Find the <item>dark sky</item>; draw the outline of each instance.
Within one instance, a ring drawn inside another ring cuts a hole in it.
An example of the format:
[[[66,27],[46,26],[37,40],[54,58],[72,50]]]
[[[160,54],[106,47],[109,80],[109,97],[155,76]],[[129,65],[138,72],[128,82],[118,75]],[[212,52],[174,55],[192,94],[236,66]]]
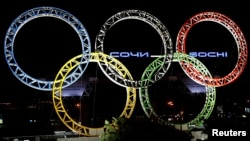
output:
[[[94,52],[95,39],[100,29],[107,19],[120,11],[132,9],[141,10],[149,13],[161,21],[165,26],[169,32],[173,45],[173,50],[175,51],[176,40],[178,32],[184,23],[190,18],[196,14],[209,11],[224,14],[236,23],[244,35],[247,43],[249,43],[250,37],[250,23],[249,16],[250,10],[246,0],[238,0],[233,3],[225,0],[194,0],[154,1],[147,2],[127,1],[102,2],[77,0],[9,0],[0,2],[0,48],[0,91],[0,103],[13,102],[19,107],[40,102],[40,99],[51,100],[51,92],[38,90],[29,87],[18,80],[11,72],[4,55],[4,43],[5,35],[12,22],[21,14],[27,10],[37,7],[44,6],[51,6],[59,8],[68,12],[80,20],[86,29],[89,35],[91,43],[91,50]],[[54,18],[43,17],[33,20],[24,25],[20,30],[16,36],[14,44],[14,52],[15,58],[18,64],[26,73],[35,78],[48,78],[53,80],[61,67],[70,59],[81,53],[81,45],[78,36],[72,28],[64,22]],[[237,49],[235,42],[230,33],[227,29],[218,24],[210,22],[202,22],[193,27],[190,31],[187,38],[187,51],[223,51],[227,52],[229,56],[225,58],[200,58],[212,75],[226,76],[236,64],[237,57]],[[118,115],[124,107],[125,99],[125,89],[111,82],[102,72],[96,63],[91,63],[86,70],[86,75],[99,78],[93,89],[92,94],[84,106],[83,111],[88,108],[88,112],[77,113],[79,109],[75,110],[73,104],[79,99],[69,99],[65,100],[65,107],[74,109],[68,113],[73,116],[80,115],[88,120],[97,117],[103,117],[102,120]],[[119,51],[130,52],[160,52],[161,40],[157,32],[146,23],[135,20],[125,20],[118,23],[108,31],[104,46],[105,52]],[[166,86],[164,81],[158,85],[149,90],[157,93],[154,97],[161,115],[168,110],[164,99],[177,98],[176,107],[177,111],[183,108],[183,103],[188,105],[190,112],[199,112],[203,104],[204,97],[197,97],[177,95],[181,91],[178,87],[179,83],[170,83]],[[234,102],[238,100],[243,101],[250,98],[249,91],[250,78],[249,71],[249,60],[245,69],[238,79],[228,85],[216,88],[217,92],[216,98],[217,102],[224,102],[231,98]],[[134,79],[139,80],[143,72],[152,59],[130,58],[118,58],[127,67]],[[38,114],[44,122],[48,120],[54,111],[52,104],[45,110],[40,110]],[[183,72],[177,62],[174,62],[167,74],[168,76],[178,74]],[[10,123],[17,124],[19,115],[8,118]],[[137,98],[136,109],[138,113],[144,115],[140,104]],[[28,111],[29,115],[34,113]],[[164,94],[169,92],[169,96]]]
[[[0,36],[2,50],[0,50],[0,63],[1,67],[0,72],[0,85],[1,89],[0,102],[10,98],[25,97],[27,93],[40,93],[21,83],[11,72],[5,60],[3,49],[4,49],[4,38],[7,30],[15,18],[27,10],[41,6],[52,6],[60,8],[71,13],[80,20],[87,30],[90,37],[92,52],[94,48],[95,37],[106,20],[113,15],[121,11],[131,9],[143,10],[155,16],[165,25],[169,32],[172,40],[175,51],[176,37],[180,28],[184,22],[194,15],[200,12],[211,11],[219,12],[231,18],[241,29],[248,43],[250,34],[249,26],[250,22],[248,18],[249,8],[245,2],[236,1],[233,3],[224,2],[202,1],[201,0],[180,2],[181,1],[158,3],[137,3],[128,1],[111,3],[90,3],[78,0],[73,2],[56,0],[16,1],[11,0],[9,1],[1,2],[0,9],[1,9]],[[79,40],[77,40],[77,36],[71,28],[64,23],[54,19],[48,18],[47,20],[41,19],[27,23],[27,25],[22,28],[17,35],[15,43],[15,57],[20,66],[30,75],[36,77],[45,77],[55,75],[63,64],[70,58],[81,53],[81,49]],[[116,48],[107,48],[107,50],[115,51],[119,49],[126,51],[129,49],[145,50],[147,48],[152,51],[155,47],[152,46],[159,43],[153,34],[149,34],[151,29],[146,27],[142,29],[140,24],[132,22],[125,21],[115,27],[113,32],[110,31],[110,37],[107,43]],[[222,50],[236,52],[235,41],[230,37],[230,33],[225,28],[212,24],[201,24],[201,27],[194,27],[194,29],[190,34],[188,50],[193,50],[202,51],[202,49],[210,49],[214,51],[218,49]],[[228,94],[236,97],[248,93],[248,86],[250,77],[248,73],[249,69],[248,64],[243,73],[243,74],[233,83],[218,89],[222,96],[222,98],[227,96],[227,92]],[[235,62],[236,57],[235,54],[224,60],[214,60],[202,59],[212,74],[219,75],[225,75],[226,71],[230,70]],[[131,70],[131,74],[136,78],[140,77],[137,73],[142,72],[145,68],[145,63],[139,62],[142,60],[129,61],[123,60],[127,67]],[[137,42],[133,39],[139,36]],[[140,63],[144,67],[139,67]],[[227,70],[225,68],[229,66]],[[93,70],[93,73],[97,70]]]

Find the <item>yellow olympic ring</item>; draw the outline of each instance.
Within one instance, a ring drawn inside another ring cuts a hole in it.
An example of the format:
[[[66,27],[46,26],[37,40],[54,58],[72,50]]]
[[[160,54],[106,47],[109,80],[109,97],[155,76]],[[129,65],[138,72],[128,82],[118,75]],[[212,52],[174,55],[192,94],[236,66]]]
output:
[[[68,128],[77,133],[87,136],[99,136],[99,134],[103,132],[104,127],[97,128],[93,128],[82,125],[73,120],[68,114],[63,105],[62,96],[62,89],[65,79],[70,72],[71,71],[73,70],[78,66],[88,62],[82,61],[83,55],[81,54],[69,60],[60,70],[56,76],[53,87],[52,91],[54,108],[55,108],[56,112],[60,119]],[[106,59],[111,57],[107,55],[102,53],[91,53],[90,58],[92,58],[88,61],[93,62],[95,62],[109,64],[112,69],[115,69],[116,72],[113,73],[117,73],[121,74],[121,71],[119,67],[122,67],[124,71],[125,67],[119,61],[113,58],[111,62],[110,62]],[[134,88],[128,87],[126,88],[127,92],[127,97],[126,104],[123,111],[119,117],[123,117],[130,118],[133,112],[135,106],[136,98],[136,89]],[[131,80],[132,78],[133,77],[129,74],[128,70],[126,74]],[[117,62],[115,63],[120,65],[119,66],[115,66],[111,63],[113,62]]]

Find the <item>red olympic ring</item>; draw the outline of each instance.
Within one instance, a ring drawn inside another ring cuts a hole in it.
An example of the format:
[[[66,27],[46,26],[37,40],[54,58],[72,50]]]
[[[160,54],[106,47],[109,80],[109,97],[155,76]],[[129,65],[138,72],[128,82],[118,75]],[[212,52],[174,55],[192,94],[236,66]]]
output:
[[[245,68],[246,64],[247,64],[248,52],[246,40],[242,32],[235,22],[231,20],[231,19],[224,15],[216,12],[203,12],[198,14],[197,14],[192,17],[185,22],[178,33],[176,45],[176,52],[186,53],[186,38],[188,33],[193,26],[198,23],[206,21],[210,21],[215,22],[223,26],[230,31],[230,32],[233,36],[236,42],[238,50],[238,58],[237,63],[232,71],[227,75],[223,77],[219,78],[211,78],[208,76],[203,75],[197,70],[196,70],[194,66],[186,65],[185,66],[186,63],[182,61],[179,62],[184,72],[192,79],[196,82],[200,84],[205,85],[217,87],[226,85],[232,82],[238,78],[242,73]]]

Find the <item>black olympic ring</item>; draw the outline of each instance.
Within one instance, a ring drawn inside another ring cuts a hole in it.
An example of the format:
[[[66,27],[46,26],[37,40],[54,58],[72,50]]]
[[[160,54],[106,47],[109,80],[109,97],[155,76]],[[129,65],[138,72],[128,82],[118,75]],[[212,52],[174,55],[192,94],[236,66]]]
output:
[[[172,39],[171,41],[170,35],[167,29],[161,21],[152,15],[144,11],[136,10],[124,10],[112,16],[104,23],[96,37],[95,44],[95,51],[98,52],[103,52],[104,54],[104,40],[106,33],[112,26],[121,21],[131,19],[139,20],[147,23],[151,26],[157,31],[161,38],[163,42],[163,54],[157,55],[156,56],[161,58],[163,60],[160,62],[162,67],[154,74],[154,77],[150,77],[150,79],[147,78],[143,80],[132,80],[127,77],[122,77],[118,74],[111,74],[113,75],[108,74],[108,71],[103,69],[103,67],[109,65],[104,63],[99,63],[100,67],[106,75],[109,75],[112,81],[117,84],[124,87],[128,87],[126,86],[137,88],[150,86],[151,85],[164,76],[170,66],[171,61],[173,54]]]

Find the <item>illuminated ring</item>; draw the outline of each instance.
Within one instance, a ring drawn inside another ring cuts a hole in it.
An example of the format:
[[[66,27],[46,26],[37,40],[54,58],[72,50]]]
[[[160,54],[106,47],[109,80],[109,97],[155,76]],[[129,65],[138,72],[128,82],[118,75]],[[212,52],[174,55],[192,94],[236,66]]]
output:
[[[65,79],[69,73],[71,71],[77,67],[82,65],[85,63],[89,63],[85,60],[82,60],[82,54],[75,57],[70,60],[61,68],[56,77],[53,85],[52,94],[54,107],[56,111],[57,114],[62,122],[70,129],[74,132],[87,136],[99,136],[104,131],[104,127],[97,128],[93,128],[85,126],[82,125],[72,119],[68,114],[63,105],[62,98],[62,86],[65,80]],[[136,98],[136,88],[126,87],[127,93],[127,97],[126,104],[122,113],[121,113],[120,117],[123,117],[130,118],[133,112],[135,106]],[[105,58],[109,57],[108,56],[102,53],[91,53],[90,60],[88,61],[93,62],[104,62],[108,63]],[[119,68],[118,68],[114,70],[118,72],[116,73],[120,73],[120,72]],[[132,78],[131,74],[126,74],[130,77],[131,80]],[[116,63],[118,64],[122,64],[117,61],[119,60],[113,60],[118,62]],[[112,66],[115,67],[117,66]]]
[[[210,21],[215,22],[225,27],[233,36],[236,42],[238,50],[238,58],[237,63],[233,70],[227,75],[221,78],[212,78],[205,75],[203,75],[196,71],[190,72],[189,70],[194,68],[186,68],[184,62],[180,62],[181,65],[184,72],[192,79],[199,84],[213,86],[217,87],[226,85],[232,82],[238,78],[242,73],[246,65],[248,54],[247,44],[244,36],[237,24],[229,18],[222,14],[214,12],[205,12],[195,15],[185,22],[178,33],[176,45],[177,51],[178,52],[186,53],[186,46],[185,44],[187,35],[191,28],[192,27],[196,24],[205,21]]]
[[[121,21],[129,19],[133,19],[140,20],[147,23],[151,26],[157,31],[161,38],[163,42],[163,48],[164,46],[163,54],[159,55],[160,56],[165,56],[160,58],[163,60],[161,62],[160,60],[161,66],[166,66],[163,68],[157,68],[159,69],[151,79],[146,78],[143,80],[132,80],[127,77],[121,77],[121,76],[117,74],[110,76],[113,82],[123,87],[127,87],[127,86],[136,88],[145,87],[151,85],[156,81],[163,77],[164,75],[167,71],[170,65],[172,57],[173,52],[172,41],[170,37],[169,33],[166,27],[162,24],[160,20],[146,12],[137,10],[126,10],[118,13],[109,18],[104,24],[98,34],[96,38],[95,45],[96,52],[104,52],[103,43],[104,45],[104,38],[106,33],[112,26]],[[107,64],[100,64],[100,68],[103,68],[103,65],[106,66]],[[102,69],[106,75],[107,72],[103,69]],[[166,64],[164,63],[168,63],[168,65]]]
[[[64,10],[52,7],[38,7],[29,10],[23,13],[14,20],[10,26],[5,37],[4,46],[4,51],[6,60],[9,67],[14,75],[22,82],[27,85],[31,87],[39,90],[43,90],[47,91],[52,90],[53,81],[48,81],[36,79],[30,76],[21,69],[17,63],[14,54],[14,41],[16,36],[18,32],[21,28],[23,26],[28,22],[34,19],[41,17],[51,17],[59,19],[69,24],[77,33],[80,39],[82,47],[82,54],[90,54],[91,50],[90,43],[90,40],[87,31],[78,19],[68,12],[64,11]],[[66,78],[67,80],[63,87],[69,86],[71,84],[77,80],[85,70],[87,66],[87,62],[84,68],[75,69],[77,70]],[[88,56],[85,55],[84,59],[89,60]]]
[[[197,126],[201,125],[204,121],[206,119],[208,119],[212,112],[214,108],[216,97],[216,91],[215,87],[211,86],[206,86],[206,100],[203,108],[201,111],[197,116],[197,117],[190,121],[186,123],[181,124],[184,125],[188,125],[189,129],[193,128],[192,127],[192,125],[197,125]],[[143,110],[148,118],[156,118],[162,124],[174,126],[172,125],[177,125],[179,124],[171,123],[163,119],[159,116],[157,114],[154,110],[150,102],[148,91],[148,88],[140,88],[139,91],[139,96],[140,102],[142,106]],[[174,56],[173,61],[176,62],[182,61],[186,62],[185,64],[190,66],[190,68],[194,68],[202,72],[202,73],[211,77],[211,75],[204,65],[197,59],[186,54],[180,53],[174,53]],[[151,70],[149,73],[147,68],[146,70],[142,75],[142,79],[144,79],[144,75],[147,75],[145,74],[150,73],[149,77],[150,76],[155,72]],[[156,60],[149,65],[149,67],[151,66],[160,67],[157,62],[159,58],[156,59]]]

